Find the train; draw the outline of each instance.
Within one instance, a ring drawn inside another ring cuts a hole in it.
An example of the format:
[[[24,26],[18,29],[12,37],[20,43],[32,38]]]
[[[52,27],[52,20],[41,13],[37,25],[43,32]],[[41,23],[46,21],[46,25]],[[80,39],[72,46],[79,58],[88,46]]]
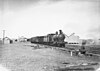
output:
[[[76,50],[76,48],[70,49],[72,48],[67,48],[65,45],[69,43],[64,41],[66,37],[66,33],[65,35],[62,31],[63,30],[59,30],[59,34],[58,34],[57,30],[55,34],[48,34],[45,36],[40,36],[32,37],[30,40],[31,43],[41,44],[46,45],[54,46],[59,47],[63,47],[68,49],[69,50]],[[80,52],[82,54],[86,54],[86,48],[85,50],[86,41],[84,39],[82,42],[82,46],[80,47],[78,52]]]
[[[59,34],[57,30],[56,33],[51,34],[47,34],[46,36],[40,36],[32,37],[30,40],[31,43],[35,43],[48,45],[61,47],[65,47],[65,44],[68,43],[64,41],[65,39],[65,34],[61,31],[63,30],[59,30]]]

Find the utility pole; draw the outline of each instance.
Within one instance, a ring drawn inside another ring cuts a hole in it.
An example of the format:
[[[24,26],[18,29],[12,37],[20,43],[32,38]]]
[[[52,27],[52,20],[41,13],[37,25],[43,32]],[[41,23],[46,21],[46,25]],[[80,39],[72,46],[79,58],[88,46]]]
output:
[[[3,44],[4,44],[5,32],[5,30],[3,30]]]

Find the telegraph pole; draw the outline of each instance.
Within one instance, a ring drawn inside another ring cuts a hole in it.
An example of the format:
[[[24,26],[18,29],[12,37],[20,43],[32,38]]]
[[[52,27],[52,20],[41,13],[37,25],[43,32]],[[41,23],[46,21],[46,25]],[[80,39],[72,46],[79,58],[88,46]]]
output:
[[[4,44],[5,32],[5,30],[3,30],[3,44]]]

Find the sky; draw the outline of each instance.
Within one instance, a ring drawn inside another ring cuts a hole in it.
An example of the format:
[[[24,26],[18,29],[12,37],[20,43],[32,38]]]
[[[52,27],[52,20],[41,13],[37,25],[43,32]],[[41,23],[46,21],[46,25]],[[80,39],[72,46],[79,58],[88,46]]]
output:
[[[21,36],[24,36],[28,38],[35,36],[39,36],[46,35],[50,33],[55,33],[55,32],[60,30],[61,29],[65,34],[69,36],[71,33],[75,33],[75,35],[81,36],[79,37],[83,39],[96,38],[100,38],[100,1],[98,0],[0,0],[0,36],[2,39],[2,30],[5,30],[5,36],[7,36],[10,38],[17,38]]]

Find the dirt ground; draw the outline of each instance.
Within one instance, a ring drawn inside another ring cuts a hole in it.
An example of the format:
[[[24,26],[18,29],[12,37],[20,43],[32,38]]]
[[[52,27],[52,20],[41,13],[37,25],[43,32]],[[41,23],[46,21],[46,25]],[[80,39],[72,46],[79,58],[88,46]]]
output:
[[[95,62],[99,62],[99,60],[94,60],[95,58],[92,60],[91,58],[87,58],[83,56],[81,57],[73,56],[69,55],[71,54],[65,51],[62,51],[58,49],[53,48],[49,48],[49,46],[45,46],[48,48],[44,48],[44,46],[40,46],[39,48],[35,49],[36,45],[35,44],[25,43],[14,43],[12,44],[6,44],[0,47],[0,63],[4,66],[11,70],[12,71],[56,71],[56,69],[63,68],[73,65],[77,65],[83,63]],[[29,46],[32,45],[33,45],[33,47]]]

